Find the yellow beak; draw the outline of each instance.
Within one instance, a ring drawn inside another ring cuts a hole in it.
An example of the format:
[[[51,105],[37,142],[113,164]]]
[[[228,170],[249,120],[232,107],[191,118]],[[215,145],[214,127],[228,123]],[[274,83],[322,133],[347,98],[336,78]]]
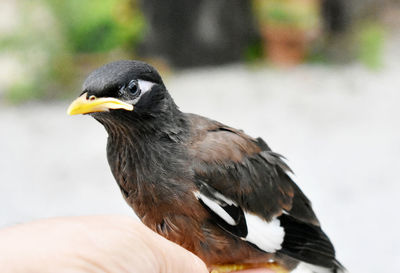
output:
[[[130,104],[114,98],[96,98],[95,96],[91,96],[87,99],[87,93],[85,93],[72,102],[67,111],[68,115],[87,114],[87,113],[102,112],[108,111],[111,109],[126,109],[124,110],[132,111],[134,107]]]

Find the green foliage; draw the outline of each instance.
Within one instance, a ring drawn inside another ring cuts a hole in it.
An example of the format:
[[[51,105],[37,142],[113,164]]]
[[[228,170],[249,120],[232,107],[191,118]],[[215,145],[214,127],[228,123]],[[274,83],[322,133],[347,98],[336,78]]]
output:
[[[262,24],[266,24],[272,27],[292,27],[296,28],[307,29],[314,28],[318,26],[319,15],[319,11],[317,5],[317,1],[307,1],[285,0],[255,0],[255,9],[259,19]]]
[[[0,49],[10,52],[23,66],[19,80],[9,86],[5,94],[5,98],[12,102],[17,103],[34,99],[66,97],[71,92],[77,92],[82,79],[80,77],[93,68],[93,62],[106,61],[110,53],[125,56],[124,51],[132,54],[135,46],[140,39],[144,28],[144,19],[135,3],[135,0],[40,0],[36,1],[21,1],[19,26],[17,30],[7,36],[0,37]]]
[[[244,60],[247,62],[255,62],[262,59],[263,55],[263,50],[262,43],[261,41],[258,41],[251,43],[246,49],[244,53]]]
[[[10,102],[15,104],[23,102],[29,100],[36,99],[40,97],[40,93],[36,92],[37,89],[33,88],[35,84],[29,81],[25,82],[18,82],[14,84],[9,88],[7,93],[6,94],[6,99]]]
[[[133,1],[127,0],[103,0],[99,1],[87,0],[70,0],[66,1],[46,0],[52,7],[60,23],[72,51],[79,53],[102,52],[110,50],[119,47],[127,47],[132,48],[140,38],[144,25],[144,19],[140,12],[130,6]]]
[[[382,25],[377,23],[365,23],[361,28],[358,39],[358,54],[359,60],[367,66],[373,69],[377,69],[382,66],[383,58],[383,53],[385,37],[385,31]]]

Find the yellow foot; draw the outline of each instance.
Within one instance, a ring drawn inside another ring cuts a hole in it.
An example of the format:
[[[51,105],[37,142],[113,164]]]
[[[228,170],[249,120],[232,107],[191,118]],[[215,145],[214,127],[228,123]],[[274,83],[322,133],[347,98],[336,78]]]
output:
[[[274,262],[272,263],[251,264],[232,264],[218,265],[212,266],[212,268],[211,273],[228,273],[243,270],[250,269],[263,268],[267,268],[276,273],[288,273],[289,271],[284,268],[276,263]]]

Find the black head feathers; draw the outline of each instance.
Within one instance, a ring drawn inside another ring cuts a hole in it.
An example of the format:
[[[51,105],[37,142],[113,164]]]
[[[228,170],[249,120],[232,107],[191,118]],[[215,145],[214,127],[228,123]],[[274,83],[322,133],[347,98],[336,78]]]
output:
[[[83,85],[83,92],[94,93],[102,93],[106,95],[112,91],[129,84],[132,79],[139,79],[155,83],[163,86],[163,82],[161,77],[155,68],[150,65],[140,61],[128,60],[122,60],[109,63],[95,70],[88,76]]]

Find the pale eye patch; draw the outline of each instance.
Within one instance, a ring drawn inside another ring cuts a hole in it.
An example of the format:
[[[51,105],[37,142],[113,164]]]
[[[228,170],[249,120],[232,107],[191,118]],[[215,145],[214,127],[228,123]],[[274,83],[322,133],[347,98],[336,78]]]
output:
[[[138,84],[141,90],[142,94],[151,90],[151,89],[155,84],[155,83],[148,81],[139,79],[138,82]]]
[[[139,90],[140,88],[141,92],[140,95],[136,98],[132,100],[127,101],[128,103],[135,104],[140,100],[141,96],[146,93],[150,91],[155,84],[156,83],[144,80],[139,79],[138,82]]]

